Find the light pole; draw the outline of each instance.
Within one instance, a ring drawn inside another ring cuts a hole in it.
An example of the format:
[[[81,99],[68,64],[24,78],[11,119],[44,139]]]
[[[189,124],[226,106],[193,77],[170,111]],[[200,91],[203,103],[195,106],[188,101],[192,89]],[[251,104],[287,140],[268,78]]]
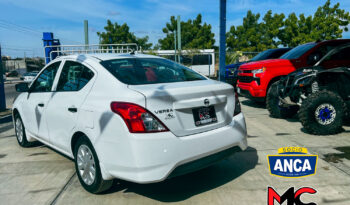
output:
[[[176,30],[174,30],[174,53],[175,51],[174,56],[174,61],[177,62],[177,53],[176,49],[177,51],[176,37]]]
[[[0,47],[0,111],[2,111],[6,110],[6,102],[5,98],[4,81],[3,74],[4,74],[3,70],[2,61],[1,48],[1,44]]]
[[[220,23],[219,42],[219,80],[221,81],[225,81],[225,64],[226,46],[226,0],[220,0]]]
[[[177,43],[178,49],[178,62],[181,63],[181,24],[180,15],[178,15],[177,18],[177,33],[178,45]]]

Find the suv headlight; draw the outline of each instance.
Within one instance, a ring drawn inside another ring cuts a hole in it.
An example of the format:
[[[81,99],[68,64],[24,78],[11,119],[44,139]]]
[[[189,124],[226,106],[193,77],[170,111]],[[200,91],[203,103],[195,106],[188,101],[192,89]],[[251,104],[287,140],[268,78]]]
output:
[[[298,87],[302,87],[310,83],[313,78],[314,74],[309,74],[311,75],[308,75],[297,80],[296,80],[294,84],[300,86]]]
[[[265,72],[266,71],[266,67],[262,67],[262,68],[250,71],[252,72],[254,77],[257,77],[254,75]]]

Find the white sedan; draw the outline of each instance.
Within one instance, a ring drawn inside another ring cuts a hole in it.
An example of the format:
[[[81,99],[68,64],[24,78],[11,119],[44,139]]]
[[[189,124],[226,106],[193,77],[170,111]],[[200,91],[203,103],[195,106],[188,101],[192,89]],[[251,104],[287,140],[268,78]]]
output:
[[[91,193],[101,192],[111,187],[113,179],[117,178],[139,183],[152,183],[200,169],[247,148],[246,126],[238,98],[231,85],[209,79],[183,66],[156,56],[137,54],[87,54],[60,57],[49,63],[37,76],[29,88],[27,83],[16,84],[16,90],[22,92],[13,104],[13,118],[18,143],[24,147],[30,146],[33,141],[38,140],[45,144],[74,159],[79,180],[83,187]]]
[[[30,83],[34,80],[38,73],[37,71],[32,71],[34,72],[29,72],[24,74],[22,78],[23,78],[23,81],[27,83]]]

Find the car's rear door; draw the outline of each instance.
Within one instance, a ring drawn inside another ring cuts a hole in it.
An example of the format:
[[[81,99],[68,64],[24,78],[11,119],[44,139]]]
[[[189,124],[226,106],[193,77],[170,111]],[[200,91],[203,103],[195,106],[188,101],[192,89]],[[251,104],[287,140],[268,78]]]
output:
[[[49,129],[50,141],[52,144],[65,151],[70,152],[70,144],[71,134],[77,122],[78,116],[81,112],[80,108],[92,86],[92,80],[96,73],[84,63],[71,60],[66,60],[61,71],[55,91],[49,103],[46,114],[47,124]]]
[[[35,80],[30,87],[26,100],[22,103],[22,110],[23,114],[21,116],[24,121],[24,124],[28,133],[27,134],[40,138],[45,141],[48,141],[48,132],[47,127],[45,121],[45,114],[47,107],[49,101],[53,94],[52,89],[56,76],[57,72],[59,69],[61,61],[50,64],[44,69]]]
[[[327,69],[339,67],[350,67],[350,46],[346,47],[345,47],[337,51],[331,55],[327,57],[320,63],[320,65]]]

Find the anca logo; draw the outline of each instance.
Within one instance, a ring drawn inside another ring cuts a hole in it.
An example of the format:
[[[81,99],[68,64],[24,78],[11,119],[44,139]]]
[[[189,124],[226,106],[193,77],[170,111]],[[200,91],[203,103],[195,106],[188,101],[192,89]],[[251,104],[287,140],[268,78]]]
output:
[[[315,205],[317,204],[312,202],[310,203],[305,203],[301,201],[301,195],[305,193],[310,194],[315,194],[318,192],[314,189],[309,187],[305,187],[298,189],[295,193],[294,191],[294,187],[289,188],[283,195],[279,195],[272,187],[268,187],[268,205],[274,205],[275,201],[277,201],[279,205],[280,204],[284,203],[284,201],[287,201],[287,205]]]
[[[307,176],[313,175],[316,173],[316,169],[318,156],[316,155],[307,155],[307,148],[295,147],[286,147],[278,149],[279,155],[267,155],[269,166],[271,176],[272,175],[281,177],[292,178],[306,177]]]

